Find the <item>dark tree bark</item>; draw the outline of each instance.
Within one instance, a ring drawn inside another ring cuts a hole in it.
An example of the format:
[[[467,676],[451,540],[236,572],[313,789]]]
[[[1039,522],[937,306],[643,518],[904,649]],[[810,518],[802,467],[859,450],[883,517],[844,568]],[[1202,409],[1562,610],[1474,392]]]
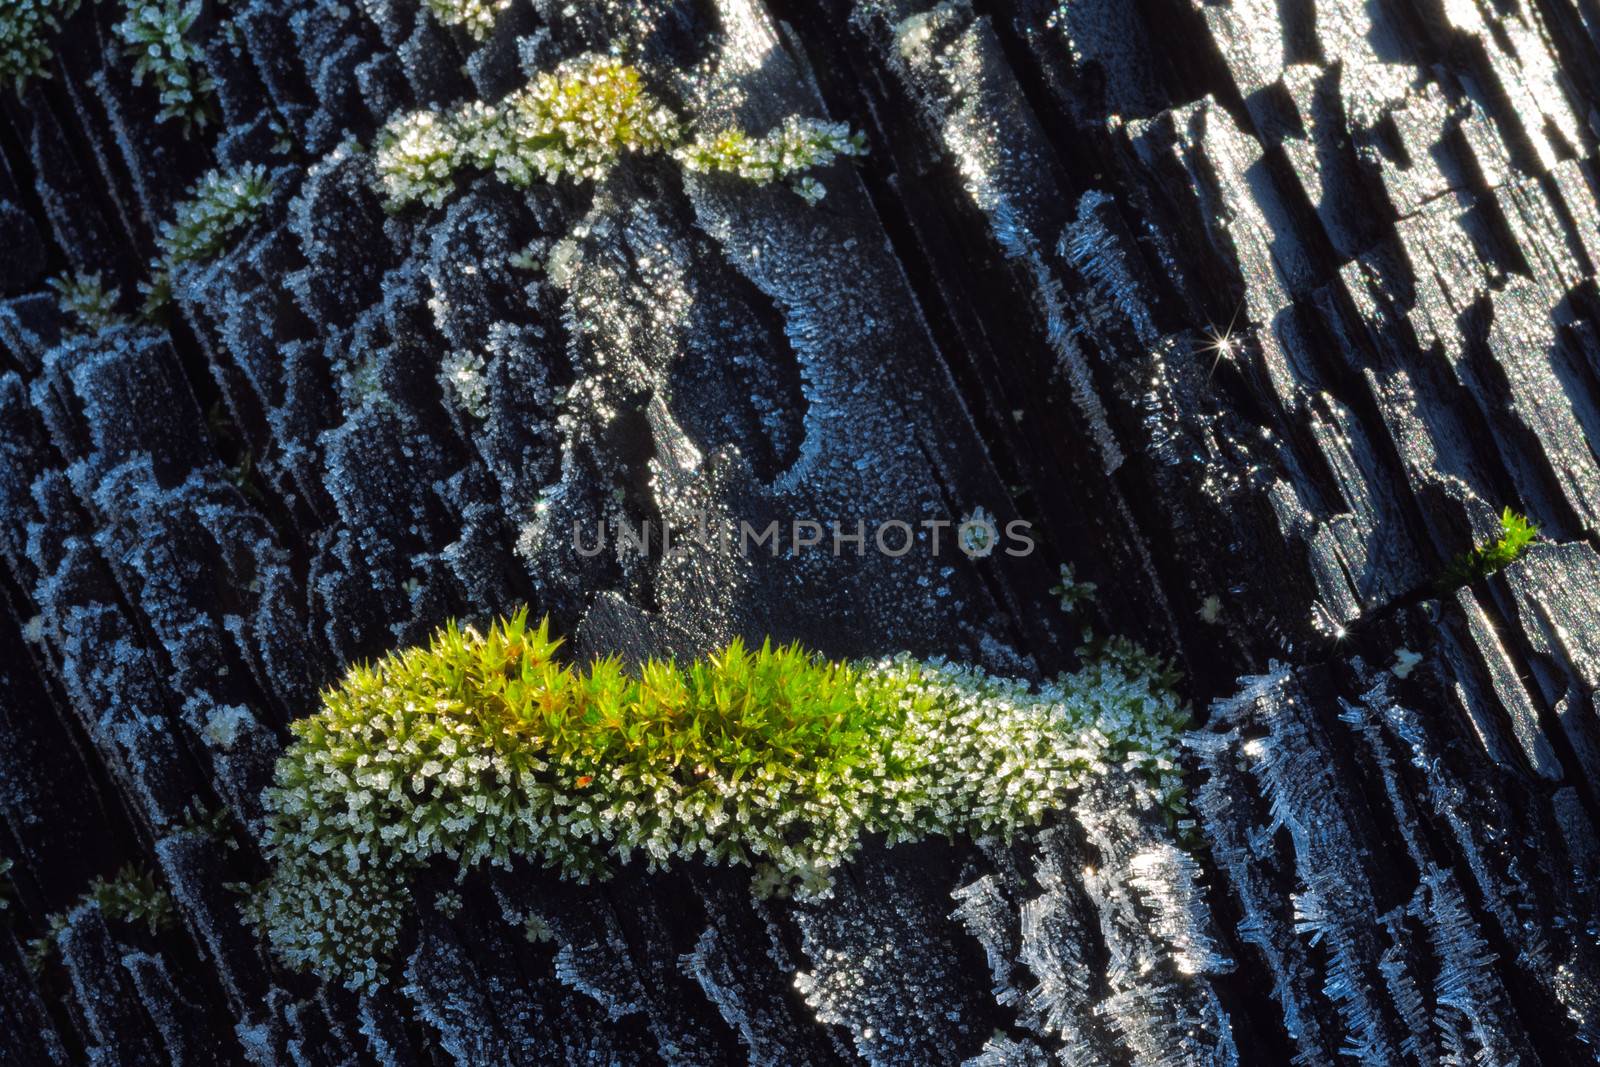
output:
[[[1600,200],[1600,15],[1587,0],[1079,0],[511,1],[485,43],[444,27],[416,0],[206,0],[199,22],[220,118],[186,136],[134,74],[110,0],[81,6],[56,37],[48,75],[0,101],[0,855],[12,862],[0,947],[0,1057],[8,1063],[1046,1063],[1585,1063],[1598,1041],[1600,515]],[[349,664],[526,602],[588,654],[696,654],[734,637],[796,639],[831,656],[941,655],[1036,679],[1073,667],[1085,625],[1176,657],[1198,724],[1188,743],[1191,824],[1172,828],[1114,774],[1022,840],[867,846],[824,902],[755,901],[743,871],[686,866],[579,887],[532,868],[468,878],[454,916],[421,891],[390,985],[363,997],[282,969],[239,914],[237,886],[266,874],[254,835],[286,729]],[[386,213],[373,187],[372,138],[394,111],[497,97],[586,49],[624,54],[680,113],[763,131],[791,114],[835,117],[867,132],[869,156],[823,172],[824,201],[631,157],[602,181],[513,191],[486,175],[442,206]],[[1033,524],[1032,555],[806,553],[581,555],[571,533],[603,523],[958,521],[976,508]],[[131,312],[162,224],[203,172],[252,162],[270,167],[274,199],[217,257],[176,270],[168,320],[84,330],[46,285],[62,272],[98,272]],[[173,896],[178,922],[156,934],[82,901],[88,885],[141,862]],[[1539,522],[1543,540],[1501,574],[1446,591],[1436,581],[1457,554],[1494,537],[1505,505]],[[1069,613],[1050,591],[1064,563],[1099,596]],[[25,944],[43,936],[50,959],[30,969]],[[524,939],[529,912],[551,936]]]

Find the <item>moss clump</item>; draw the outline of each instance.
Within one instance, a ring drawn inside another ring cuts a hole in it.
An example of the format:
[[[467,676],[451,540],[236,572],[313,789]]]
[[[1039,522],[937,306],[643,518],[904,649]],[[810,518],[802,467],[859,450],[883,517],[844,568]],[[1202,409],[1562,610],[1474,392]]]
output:
[[[394,117],[376,141],[375,163],[383,193],[395,208],[419,201],[438,207],[454,192],[454,175],[465,167],[490,172],[519,189],[538,181],[601,179],[626,152],[673,154],[688,170],[733,173],[757,183],[794,179],[796,190],[813,202],[822,196],[821,186],[801,173],[839,157],[864,154],[864,140],[843,125],[793,118],[762,138],[735,129],[685,142],[680,119],[643,89],[638,70],[613,57],[588,54],[567,61],[496,104],[472,103],[447,114],[424,110]]]
[[[53,38],[61,29],[63,22],[75,12],[80,0],[7,0],[0,12],[0,82],[9,82],[20,95],[30,78],[50,76],[46,67],[53,55]]]
[[[612,57],[588,55],[561,64],[553,74],[539,74],[532,83],[492,107],[479,104],[468,106],[461,121],[466,158],[475,166],[495,173],[510,184],[523,188],[536,179],[552,182],[562,178],[593,179],[604,176],[625,151],[658,152],[678,138],[678,123],[673,114],[644,90],[637,70]]]
[[[447,26],[459,26],[479,42],[485,40],[492,34],[497,16],[511,5],[511,0],[426,0],[427,7],[438,21]]]
[[[110,917],[131,923],[143,923],[152,935],[175,926],[176,916],[171,895],[157,883],[149,871],[131,864],[123,867],[114,879],[95,878],[85,897],[85,901],[93,901]]]
[[[176,922],[176,913],[170,893],[158,884],[149,871],[132,863],[123,867],[112,880],[96,877],[75,906],[95,903],[108,918],[130,923],[143,923],[151,935],[172,929]],[[56,938],[68,923],[65,913],[53,913],[47,919],[48,933],[30,940],[27,947],[27,962],[36,975],[50,959],[56,944]]]
[[[117,288],[106,290],[100,272],[80,273],[64,274],[49,279],[47,283],[57,295],[58,305],[64,315],[68,315],[86,330],[99,331],[123,320],[116,308],[121,295]]]
[[[1494,542],[1458,555],[1448,568],[1438,584],[1441,591],[1454,590],[1498,572],[1522,556],[1538,537],[1539,527],[1524,516],[1506,506],[1500,517],[1501,536]]]
[[[202,0],[156,0],[127,3],[124,19],[113,28],[134,60],[134,83],[141,86],[147,79],[157,89],[162,107],[156,121],[181,120],[187,130],[194,126],[203,127],[214,118],[214,83],[205,63],[203,49],[190,38],[194,25],[202,12]]]
[[[214,169],[203,176],[191,191],[189,198],[178,204],[173,219],[163,225],[157,241],[163,264],[169,270],[178,265],[210,258],[225,249],[229,237],[253,220],[270,197],[272,187],[264,167],[258,163],[228,170]]]
[[[453,173],[467,166],[490,171],[513,186],[526,187],[536,180],[551,182],[567,177],[579,180],[602,177],[626,151],[656,152],[673,143],[678,137],[677,119],[643,89],[637,70],[614,58],[590,54],[569,60],[494,105],[472,103],[447,116],[425,110],[394,118],[379,135],[376,160],[383,190],[393,204],[403,205],[419,199],[436,207],[453,191]]]
[[[403,206],[420,200],[432,207],[440,207],[454,190],[452,177],[464,158],[458,120],[429,111],[420,111],[392,119],[379,134],[375,158],[381,189],[391,205]]]
[[[763,137],[755,137],[737,128],[699,136],[673,153],[688,170],[703,173],[730,173],[757,184],[766,184],[791,178],[815,167],[826,165],[836,158],[865,155],[866,149],[865,135],[852,132],[847,125],[791,117]],[[795,184],[796,191],[813,204],[823,196],[822,186],[813,179],[801,177]]]
[[[173,219],[163,223],[157,241],[159,255],[151,264],[151,278],[140,285],[145,297],[142,315],[153,317],[171,300],[173,272],[182,265],[208,260],[223,251],[238,232],[254,221],[271,196],[272,184],[263,165],[251,164],[227,170],[214,169],[202,177],[192,189],[188,198],[177,205]]]
[[[410,875],[436,857],[454,861],[461,874],[485,862],[508,868],[515,858],[538,862],[583,882],[640,853],[652,869],[687,858],[757,867],[758,890],[822,896],[864,833],[883,833],[892,842],[959,833],[1008,833],[1037,822],[1088,776],[1111,764],[1140,766],[1164,802],[1177,804],[1176,744],[1186,718],[1173,693],[1107,657],[1041,690],[945,663],[899,659],[860,664],[829,662],[792,646],[748,649],[739,643],[687,666],[651,661],[632,674],[611,658],[578,669],[555,660],[559,642],[518,614],[483,632],[449,626],[430,643],[354,669],[324,696],[320,712],[293,725],[294,740],[278,764],[263,844],[274,868],[250,907],[284,961],[362,989],[377,984],[407,910]]]

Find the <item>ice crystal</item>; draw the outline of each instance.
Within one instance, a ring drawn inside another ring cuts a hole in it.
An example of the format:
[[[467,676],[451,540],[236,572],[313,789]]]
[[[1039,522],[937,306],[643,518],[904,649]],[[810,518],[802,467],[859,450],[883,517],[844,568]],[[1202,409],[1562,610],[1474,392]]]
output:
[[[1408,648],[1402,647],[1395,651],[1395,661],[1391,670],[1395,677],[1403,680],[1407,678],[1422,661],[1422,655]]]
[[[443,378],[452,387],[459,399],[462,407],[477,418],[487,418],[488,411],[489,384],[485,376],[486,362],[480,353],[464,350],[447,356],[442,363]]]
[[[207,743],[224,751],[232,749],[238,741],[242,733],[248,731],[254,724],[254,717],[245,707],[235,705],[217,707],[209,712],[203,732],[203,736]]]

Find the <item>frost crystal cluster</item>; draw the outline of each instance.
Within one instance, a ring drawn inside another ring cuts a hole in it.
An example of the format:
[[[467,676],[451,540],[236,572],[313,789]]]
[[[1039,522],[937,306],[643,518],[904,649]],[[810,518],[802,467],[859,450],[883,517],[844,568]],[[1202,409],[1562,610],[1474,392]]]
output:
[[[461,875],[484,862],[503,867],[527,858],[584,882],[641,853],[651,869],[688,858],[756,867],[758,890],[814,897],[830,893],[834,873],[870,832],[896,843],[934,835],[1011,833],[1038,821],[1097,770],[1113,764],[1139,766],[1163,801],[1177,803],[1176,740],[1187,719],[1172,692],[1114,659],[1099,660],[1041,690],[946,663],[901,658],[865,664],[832,663],[791,646],[749,650],[740,643],[686,666],[652,660],[632,674],[611,658],[577,669],[559,662],[546,626],[530,629],[524,612],[479,632],[450,625],[430,643],[354,669],[324,696],[320,713],[299,721],[265,798],[268,817],[263,843],[274,869],[249,906],[283,960],[359,989],[376,986],[408,909],[410,875],[433,859],[451,860]]]
[[[490,172],[519,189],[538,181],[600,179],[628,152],[672,154],[690,170],[730,172],[760,184],[793,177],[839,157],[865,154],[865,141],[843,125],[791,117],[763,138],[732,130],[684,144],[680,120],[643,88],[637,69],[612,57],[588,54],[568,60],[494,105],[476,101],[447,114],[427,110],[395,116],[380,133],[376,145],[376,166],[383,194],[397,207],[418,201],[439,207],[453,192],[453,174],[466,167]],[[811,179],[797,179],[796,189],[810,201],[821,197],[821,186]]]
[[[48,76],[46,65],[53,54],[52,37],[60,31],[63,21],[77,9],[79,0],[8,0],[0,9],[0,81],[9,82],[20,93],[30,78]]]
[[[491,35],[498,15],[511,5],[511,0],[427,0],[427,7],[441,23],[448,26],[460,26],[476,40],[483,41]]]
[[[142,85],[147,77],[159,92],[162,108],[157,121],[180,118],[187,127],[191,125],[204,126],[210,119],[215,86],[205,64],[203,50],[187,36],[202,12],[202,0],[160,0],[153,2],[128,4],[124,19],[114,27],[134,61],[134,82]]]

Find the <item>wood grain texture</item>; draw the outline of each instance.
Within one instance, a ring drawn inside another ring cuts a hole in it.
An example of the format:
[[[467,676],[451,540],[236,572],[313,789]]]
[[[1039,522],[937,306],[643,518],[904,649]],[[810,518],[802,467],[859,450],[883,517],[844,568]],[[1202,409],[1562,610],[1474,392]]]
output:
[[[1599,13],[1585,0],[1073,0],[605,0],[513,0],[486,43],[440,27],[415,0],[209,0],[202,20],[222,121],[188,140],[132,75],[109,2],[81,6],[58,39],[50,77],[0,100],[0,842],[14,890],[0,934],[0,1055],[7,1063],[802,1064],[1577,1063],[1594,1059],[1600,1003],[1597,915],[1600,643]],[[286,727],[347,664],[526,601],[589,654],[693,654],[737,635],[798,639],[833,656],[942,655],[1037,678],[1070,667],[1085,624],[1176,656],[1201,724],[1190,741],[1193,823],[1175,833],[1113,777],[1024,841],[869,845],[829,901],[751,901],[744,872],[687,867],[580,888],[533,869],[469,877],[453,918],[424,890],[391,986],[361,998],[279,969],[238,914],[234,884],[264,875],[251,833]],[[790,113],[833,117],[867,131],[870,156],[826,170],[823,202],[632,158],[601,183],[515,192],[481,177],[441,208],[384,213],[365,147],[393,111],[501,96],[562,57],[615,49],[683,113],[763,131]],[[1027,558],[875,554],[581,556],[570,531],[607,521],[955,519],[975,508],[1031,522],[1040,547]],[[98,271],[129,299],[183,190],[213,165],[268,164],[276,193],[260,221],[215,260],[178,271],[170,325],[77,330],[45,284],[62,271]],[[157,937],[78,903],[90,879],[143,861],[174,894],[179,927]],[[1441,597],[1431,584],[1456,554],[1491,537],[1506,504],[1539,521],[1545,540],[1502,574]],[[1064,563],[1099,591],[1069,616],[1049,590]],[[43,972],[23,959],[54,913],[66,917]]]

